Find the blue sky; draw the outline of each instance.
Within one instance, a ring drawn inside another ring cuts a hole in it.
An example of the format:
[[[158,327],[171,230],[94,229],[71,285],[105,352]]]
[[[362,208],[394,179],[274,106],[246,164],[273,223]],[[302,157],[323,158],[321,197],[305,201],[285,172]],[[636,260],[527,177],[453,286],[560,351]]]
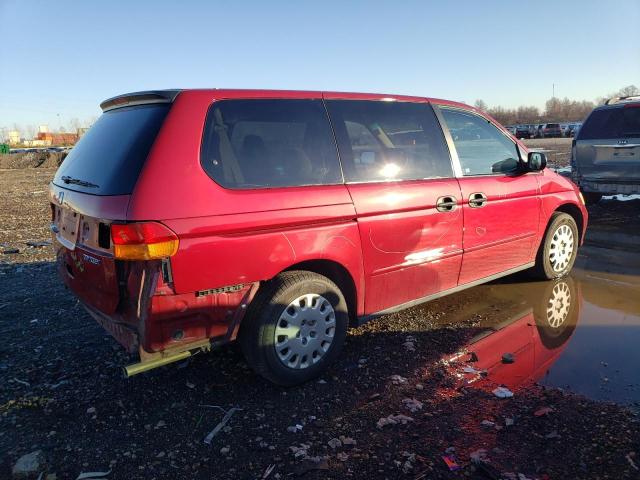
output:
[[[222,87],[361,91],[421,95],[473,102],[480,97],[490,105],[512,107],[524,104],[543,105],[556,83],[556,96],[591,100],[630,84],[640,84],[640,1],[514,1],[329,1],[316,2],[304,1],[66,1],[0,0],[0,126],[49,123],[54,128],[76,117],[83,121],[99,114],[99,101],[122,92],[156,88]]]

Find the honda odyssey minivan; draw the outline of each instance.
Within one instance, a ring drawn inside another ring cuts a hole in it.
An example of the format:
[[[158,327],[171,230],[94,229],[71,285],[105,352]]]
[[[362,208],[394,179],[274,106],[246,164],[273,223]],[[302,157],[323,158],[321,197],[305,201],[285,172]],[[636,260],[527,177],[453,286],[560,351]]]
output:
[[[100,104],[104,113],[67,156],[49,187],[59,275],[95,320],[140,360],[124,368],[127,377],[237,339],[247,360],[256,372],[279,385],[295,385],[319,375],[339,354],[349,326],[525,269],[540,278],[557,278],[569,273],[585,233],[588,216],[575,184],[546,168],[545,154],[529,151],[488,115],[461,103],[420,97],[345,93],[210,89],[153,91],[119,95]]]

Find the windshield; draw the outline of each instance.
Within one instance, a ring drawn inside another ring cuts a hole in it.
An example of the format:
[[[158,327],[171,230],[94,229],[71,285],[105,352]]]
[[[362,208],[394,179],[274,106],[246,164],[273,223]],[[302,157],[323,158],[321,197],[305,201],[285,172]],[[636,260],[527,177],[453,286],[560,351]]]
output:
[[[53,183],[61,187],[98,195],[114,195],[131,194],[147,156],[170,107],[167,103],[120,108],[104,113],[70,152],[56,173]]]
[[[579,131],[578,140],[603,139],[613,139],[625,137],[640,137],[640,105],[636,106],[629,106],[596,110],[593,111]]]

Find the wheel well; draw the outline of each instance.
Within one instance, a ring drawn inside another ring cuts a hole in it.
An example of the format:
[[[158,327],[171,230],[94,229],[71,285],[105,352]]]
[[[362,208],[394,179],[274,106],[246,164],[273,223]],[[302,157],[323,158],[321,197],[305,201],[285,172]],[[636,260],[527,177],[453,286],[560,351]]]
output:
[[[579,240],[582,241],[583,229],[584,223],[584,219],[582,213],[579,208],[575,205],[568,203],[569,204],[564,204],[558,207],[555,211],[560,212],[566,213],[572,216],[578,226],[578,230]]]
[[[357,295],[354,281],[348,270],[339,263],[329,260],[310,260],[295,264],[286,269],[287,271],[294,270],[304,270],[320,274],[330,279],[339,287],[343,294],[347,303],[350,320],[353,324],[357,317]]]

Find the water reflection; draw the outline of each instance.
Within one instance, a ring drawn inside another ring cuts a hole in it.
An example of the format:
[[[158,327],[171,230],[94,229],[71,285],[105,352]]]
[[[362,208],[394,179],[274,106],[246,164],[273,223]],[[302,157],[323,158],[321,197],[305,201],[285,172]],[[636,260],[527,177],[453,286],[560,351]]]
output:
[[[445,359],[461,384],[489,390],[503,384],[515,392],[534,383],[564,388],[595,399],[640,405],[640,348],[640,285],[636,279],[622,279],[606,274],[577,270],[571,277],[551,282],[526,282],[509,280],[505,282],[482,286],[482,300],[472,304],[465,314],[473,313],[486,318],[481,333],[474,337],[462,351]],[[511,354],[515,361],[510,364],[508,355],[503,359],[504,354]]]

